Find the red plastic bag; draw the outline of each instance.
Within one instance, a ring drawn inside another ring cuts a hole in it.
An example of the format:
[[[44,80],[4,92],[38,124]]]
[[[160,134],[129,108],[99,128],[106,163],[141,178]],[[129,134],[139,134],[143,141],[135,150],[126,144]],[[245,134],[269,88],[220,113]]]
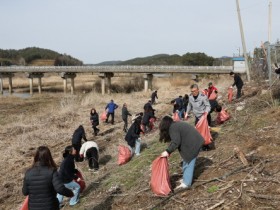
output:
[[[218,124],[222,124],[224,122],[230,119],[230,116],[228,112],[227,114],[227,111],[223,109],[222,109],[220,113],[218,113],[216,120],[216,121]]]
[[[204,90],[202,90],[201,93],[207,96],[208,94],[208,90],[206,89]]]
[[[131,152],[129,148],[125,146],[121,145],[118,148],[119,153],[118,156],[118,165],[122,165],[128,162],[129,162],[129,161],[131,157]]]
[[[81,172],[79,170],[76,174],[79,179],[80,177],[80,179],[78,182],[76,178],[75,181],[76,182],[80,185],[80,192],[82,193],[85,188],[86,188],[86,184],[83,177]]]
[[[19,209],[22,210],[28,210],[29,209],[28,206],[28,201],[29,197],[27,195],[23,203],[21,208]]]
[[[229,87],[231,88],[228,88],[228,102],[231,103],[232,102],[233,94],[233,88]]]
[[[181,120],[180,119],[179,115],[177,111],[176,110],[173,114],[173,118],[172,116],[173,120],[173,121],[177,122]]]
[[[213,91],[209,97],[209,100],[216,100],[217,98],[217,94]]]
[[[100,117],[101,121],[104,121],[102,122],[106,121],[107,117],[107,111],[103,111]]]
[[[154,128],[154,124],[156,120],[157,119],[153,117],[149,119],[149,126],[152,131]]]
[[[171,191],[171,186],[169,174],[169,166],[168,161],[166,157],[158,157],[153,161],[152,165],[151,182],[150,181],[152,191],[157,195],[160,196],[164,196],[168,195]]]
[[[200,134],[201,134],[204,139],[205,140],[204,145],[207,145],[211,143],[212,137],[210,133],[210,131],[207,119],[207,113],[204,113],[196,125],[196,128]]]

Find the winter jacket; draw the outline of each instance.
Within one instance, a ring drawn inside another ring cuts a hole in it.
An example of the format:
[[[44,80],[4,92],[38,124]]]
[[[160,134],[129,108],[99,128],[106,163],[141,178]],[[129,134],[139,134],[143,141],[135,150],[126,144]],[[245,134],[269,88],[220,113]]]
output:
[[[123,120],[127,120],[128,116],[132,116],[129,112],[127,108],[128,107],[123,106],[122,109],[122,118]]]
[[[114,113],[115,109],[119,108],[118,107],[118,105],[113,102],[110,102],[110,104],[109,102],[105,108],[105,110],[108,109],[108,113]]]
[[[98,126],[99,124],[99,117],[98,113],[95,112],[93,115],[91,112],[90,116],[90,120],[93,126]]]
[[[179,97],[175,99],[175,104],[177,104],[178,109],[180,112],[183,108],[183,99]]]
[[[238,74],[234,74],[234,82],[232,86],[235,86],[235,84],[237,88],[242,88],[243,86],[243,82],[241,78]]]
[[[83,127],[84,126],[79,126],[74,132],[73,136],[72,137],[72,145],[80,145],[82,144],[81,142],[83,138],[86,142],[87,140],[85,135],[85,131]]]
[[[208,88],[208,98],[209,98],[213,91],[219,92],[218,91],[218,89],[214,86],[212,86]]]
[[[130,127],[125,137],[125,139],[127,142],[129,146],[134,147],[135,147],[135,142],[140,136],[141,131],[142,131],[140,126],[140,122],[139,121],[135,121]]]
[[[93,147],[97,149],[97,151],[99,151],[98,144],[97,146],[96,142],[92,141],[88,141],[84,143],[83,144],[79,152],[79,154],[84,156],[85,157],[86,157],[86,153],[88,149],[93,148]]]
[[[153,112],[145,112],[143,117],[142,120],[142,124],[146,126],[147,125],[149,124],[149,120],[152,118],[156,118],[155,117]]]
[[[74,179],[78,177],[74,174],[78,171],[75,168],[74,158],[76,158],[71,154],[66,157],[65,157],[60,166],[58,173],[60,178],[63,182],[65,184],[70,182]]]
[[[32,168],[27,171],[24,178],[22,191],[25,196],[29,195],[29,202],[28,204],[29,210],[59,210],[59,203],[56,197],[57,193],[68,197],[72,197],[73,195],[72,191],[64,186],[63,182],[60,179],[56,170],[48,168],[47,166],[41,166],[39,165]]]
[[[154,111],[154,110],[150,102],[149,102],[145,104],[143,108],[145,112],[147,112]]]
[[[181,156],[184,161],[188,163],[193,159],[198,156],[200,149],[204,143],[204,139],[194,127],[185,122],[173,122],[170,127],[169,129],[169,133],[171,140],[169,147],[165,150],[170,154],[173,152],[177,149],[178,149]]]
[[[187,108],[187,113],[188,115],[191,110],[198,119],[205,113],[203,112],[207,112],[209,113],[211,109],[210,104],[208,98],[203,94],[201,93],[200,92],[196,98],[192,95],[189,96],[189,102]]]

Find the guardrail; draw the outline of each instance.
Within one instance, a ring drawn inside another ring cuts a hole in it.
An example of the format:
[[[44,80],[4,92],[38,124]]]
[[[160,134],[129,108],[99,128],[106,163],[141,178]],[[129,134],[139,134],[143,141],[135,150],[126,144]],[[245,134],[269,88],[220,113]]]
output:
[[[29,73],[33,72],[44,73],[48,73],[52,72],[57,73],[63,72],[84,73],[103,73],[107,72],[118,73],[195,73],[213,73],[224,74],[228,73],[233,70],[233,66],[136,66],[129,65],[125,66],[10,66],[0,67],[0,73],[17,73],[22,72]]]

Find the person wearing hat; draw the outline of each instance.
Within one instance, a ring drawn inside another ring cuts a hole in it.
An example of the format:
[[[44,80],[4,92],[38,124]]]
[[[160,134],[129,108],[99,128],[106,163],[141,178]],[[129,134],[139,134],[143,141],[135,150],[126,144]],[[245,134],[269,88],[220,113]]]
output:
[[[208,89],[207,94],[208,94],[208,98],[210,98],[211,95],[214,91],[217,95],[218,92],[218,89],[214,86],[212,82],[211,81],[208,85]]]
[[[110,103],[109,102],[105,108],[105,110],[108,109],[107,116],[107,118],[105,122],[108,123],[109,116],[111,115],[112,120],[111,121],[112,124],[114,124],[114,117],[115,109],[119,108],[118,107],[118,105],[113,102],[115,101],[111,100]]]
[[[127,108],[127,104],[125,103],[124,102],[122,109],[122,118],[124,122],[124,124],[123,131],[126,132],[127,132],[128,122],[128,116],[132,116],[129,112]]]
[[[132,117],[133,124],[132,122],[132,124],[128,130],[127,135],[126,133],[125,139],[127,142],[132,152],[132,154],[135,154],[136,156],[140,155],[140,149],[141,144],[140,133],[144,131],[141,130],[141,119],[142,119],[141,115],[136,115]]]

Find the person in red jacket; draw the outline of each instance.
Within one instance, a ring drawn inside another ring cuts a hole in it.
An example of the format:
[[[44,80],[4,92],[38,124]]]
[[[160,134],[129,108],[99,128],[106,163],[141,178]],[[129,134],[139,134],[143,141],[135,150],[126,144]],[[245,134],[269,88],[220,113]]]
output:
[[[214,92],[217,94],[218,93],[218,89],[214,86],[212,82],[211,81],[208,85],[208,91],[207,95],[208,93],[208,99],[211,95],[213,91]]]

